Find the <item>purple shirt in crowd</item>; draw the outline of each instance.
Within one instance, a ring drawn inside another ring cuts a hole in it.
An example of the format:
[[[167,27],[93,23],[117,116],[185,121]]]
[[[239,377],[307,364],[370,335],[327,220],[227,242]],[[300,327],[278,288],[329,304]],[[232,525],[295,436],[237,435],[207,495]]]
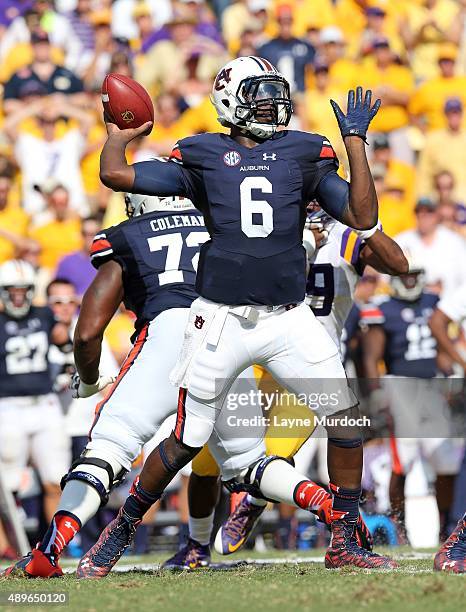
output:
[[[78,295],[82,296],[96,275],[97,271],[91,264],[89,255],[85,254],[81,251],[77,251],[62,258],[59,263],[56,272],[56,278],[63,278],[72,282]]]

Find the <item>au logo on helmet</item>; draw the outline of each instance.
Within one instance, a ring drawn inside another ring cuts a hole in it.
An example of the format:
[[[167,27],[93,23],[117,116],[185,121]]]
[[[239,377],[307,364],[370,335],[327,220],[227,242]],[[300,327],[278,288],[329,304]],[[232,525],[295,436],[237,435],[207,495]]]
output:
[[[220,71],[216,78],[214,86],[216,91],[220,91],[224,89],[227,83],[228,84],[231,80],[231,76],[230,76],[232,69],[233,68],[224,68],[224,69]]]
[[[126,110],[121,113],[122,120],[129,123],[133,121],[135,117],[132,111],[128,110]]]
[[[205,319],[200,315],[196,315],[195,321],[194,322],[194,326],[198,329],[202,329],[203,326],[205,322]]]

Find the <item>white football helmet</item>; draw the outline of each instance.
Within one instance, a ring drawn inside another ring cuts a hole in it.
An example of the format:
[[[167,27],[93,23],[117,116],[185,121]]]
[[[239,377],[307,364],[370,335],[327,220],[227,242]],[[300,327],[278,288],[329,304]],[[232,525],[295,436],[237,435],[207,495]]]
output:
[[[35,290],[35,271],[31,264],[25,261],[19,260],[9,260],[0,266],[0,299],[3,305],[5,312],[12,317],[19,319],[27,315],[30,310]]]
[[[218,121],[225,127],[237,126],[244,132],[265,139],[271,137],[280,125],[288,125],[293,110],[290,95],[289,83],[268,60],[254,56],[238,57],[226,64],[216,76],[213,86],[211,100],[216,109],[218,116]]]
[[[419,299],[425,286],[425,273],[424,266],[418,261],[417,261],[407,254],[409,268],[407,273],[399,276],[394,276],[390,278],[390,284],[394,297],[403,300],[413,302]]]
[[[190,199],[177,196],[173,196],[161,197],[127,193],[125,196],[126,213],[129,218],[141,215],[145,213],[156,211],[165,212],[184,212],[187,210],[194,209],[194,206]]]

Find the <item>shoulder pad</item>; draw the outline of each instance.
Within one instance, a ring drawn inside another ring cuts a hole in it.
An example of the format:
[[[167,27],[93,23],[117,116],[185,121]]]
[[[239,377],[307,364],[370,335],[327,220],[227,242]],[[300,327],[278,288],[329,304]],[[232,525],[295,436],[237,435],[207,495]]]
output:
[[[318,134],[295,130],[289,130],[288,133],[291,138],[290,140],[296,155],[299,157],[305,157],[307,160],[316,162],[320,160],[337,160],[336,154],[329,140],[325,137]]]
[[[219,133],[204,133],[180,139],[175,145],[169,157],[169,161],[172,161],[181,165],[190,166],[201,165],[203,159],[214,151],[214,147],[219,145]]]

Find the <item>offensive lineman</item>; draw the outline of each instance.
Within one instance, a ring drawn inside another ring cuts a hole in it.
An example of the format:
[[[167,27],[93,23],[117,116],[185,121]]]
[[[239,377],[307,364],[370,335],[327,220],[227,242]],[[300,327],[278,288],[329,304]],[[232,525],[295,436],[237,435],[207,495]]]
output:
[[[329,383],[322,380],[324,375],[340,381],[340,400],[337,406],[318,406],[318,415],[329,417],[328,467],[333,497],[332,543],[326,555],[326,566],[332,568],[347,565],[376,568],[396,568],[395,561],[364,550],[357,544],[355,533],[361,491],[362,439],[358,426],[342,427],[347,420],[357,423],[356,400],[347,386],[337,347],[303,302],[305,290],[305,253],[301,243],[307,203],[316,198],[327,212],[350,226],[369,230],[377,224],[377,199],[364,148],[368,126],[380,106],[380,100],[371,106],[371,91],[362,96],[362,88],[349,92],[347,115],[332,101],[348,155],[352,177],[350,185],[336,174],[338,163],[330,143],[322,136],[276,129],[289,123],[292,111],[289,84],[268,61],[255,57],[241,57],[228,63],[218,74],[213,84],[213,100],[220,122],[231,129],[230,135],[204,134],[179,141],[168,164],[152,161],[128,165],[124,154],[127,143],[150,128],[150,122],[136,129],[122,130],[108,122],[108,138],[101,155],[101,181],[114,190],[154,194],[176,194],[191,198],[203,213],[210,238],[202,250],[195,285],[200,297],[193,303],[180,358],[170,378],[180,386],[178,418],[174,432],[151,453],[122,510],[80,564],[81,575],[106,576],[131,541],[136,528],[146,511],[160,496],[177,471],[194,457],[211,436],[219,409],[236,375],[255,362],[261,364],[293,393],[310,397],[311,392],[329,390]]]

